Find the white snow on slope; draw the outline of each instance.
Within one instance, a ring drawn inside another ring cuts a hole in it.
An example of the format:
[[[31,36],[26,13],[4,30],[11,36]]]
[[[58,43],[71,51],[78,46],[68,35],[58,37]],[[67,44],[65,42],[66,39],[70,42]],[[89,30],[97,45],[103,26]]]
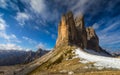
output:
[[[89,62],[94,62],[94,66],[100,67],[109,68],[120,69],[120,59],[118,58],[107,57],[95,55],[93,55],[83,51],[83,50],[78,48],[78,49],[75,50],[75,54],[81,59],[83,59]]]

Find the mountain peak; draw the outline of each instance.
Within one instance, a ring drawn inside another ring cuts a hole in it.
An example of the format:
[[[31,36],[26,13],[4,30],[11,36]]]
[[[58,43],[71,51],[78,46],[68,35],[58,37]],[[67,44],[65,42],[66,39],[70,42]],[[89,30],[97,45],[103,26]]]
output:
[[[71,44],[75,42],[76,39],[77,41],[77,36],[76,38],[77,34],[77,31],[75,25],[74,18],[72,12],[68,12],[68,13],[63,15],[59,24],[58,29],[58,37],[56,43],[56,47],[60,46],[62,43],[67,44],[65,45]]]
[[[96,31],[92,28],[94,27],[88,27],[87,29],[86,27],[87,37],[87,49],[91,49],[97,51],[99,51],[100,53],[101,49],[99,45],[99,39],[95,32]]]
[[[77,16],[74,20],[74,16],[72,12],[71,11],[63,15],[59,24],[58,29],[58,37],[56,42],[56,46],[54,47],[58,47],[64,44],[65,45],[75,45],[84,49],[85,48],[91,49],[96,51],[100,51],[100,49],[101,49],[99,45],[99,41],[98,37],[95,32],[95,30],[91,27],[86,28],[84,24],[84,16],[82,15]]]

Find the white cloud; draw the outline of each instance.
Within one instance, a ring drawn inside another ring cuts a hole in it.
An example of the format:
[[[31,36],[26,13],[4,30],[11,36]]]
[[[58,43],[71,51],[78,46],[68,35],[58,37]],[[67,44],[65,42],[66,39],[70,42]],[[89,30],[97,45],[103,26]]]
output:
[[[51,12],[47,9],[49,9],[45,3],[45,0],[31,0],[29,3],[31,7],[32,12],[34,12],[36,14],[32,17],[38,17],[42,19],[37,21],[39,22],[38,23],[42,25],[46,26],[46,21],[48,18],[50,19],[48,20],[50,20],[54,18],[55,17],[55,13],[54,16],[53,15],[52,18],[50,18],[48,17],[51,17],[51,15],[52,14],[54,13],[50,13]]]
[[[25,41],[26,39],[29,43],[33,44],[37,44],[38,43],[30,38],[24,36],[22,37]]]
[[[45,44],[43,43],[39,43],[36,47],[38,50],[40,48],[45,49]]]
[[[26,13],[22,12],[18,12],[16,17],[15,17],[17,21],[18,21],[21,26],[23,26],[25,23],[25,21],[29,20],[30,17],[31,16]]]
[[[7,43],[9,44],[0,44],[0,50],[25,50],[19,46],[18,46],[15,44]]]
[[[120,23],[120,22],[114,22],[114,23],[105,28],[103,28],[105,29],[100,32],[104,33],[110,30],[114,30],[113,29],[118,27]]]
[[[0,0],[0,7],[2,8],[6,8],[7,6],[7,0]]]
[[[2,31],[4,32],[0,32],[0,37],[6,40],[6,42],[14,42],[21,43],[20,39],[19,41],[18,38],[14,35],[16,34],[11,34],[9,35],[5,33],[7,32]]]
[[[96,23],[94,23],[92,27],[97,30],[99,27],[100,26]]]
[[[45,30],[43,31],[47,34],[49,34],[51,33],[47,30]]]
[[[0,37],[4,39],[8,42],[15,42],[20,43],[22,41],[18,40],[18,39],[15,34],[9,34],[9,36],[6,32],[6,29],[7,25],[5,20],[0,16]]]
[[[5,30],[7,25],[3,18],[0,16],[0,30]]]
[[[77,11],[76,13],[80,13],[78,12],[84,13],[84,9],[85,10],[87,6],[86,3],[90,2],[89,3],[89,4],[93,1],[85,0],[80,0],[76,2],[77,3],[72,6],[71,5],[69,9],[73,10],[74,11],[78,10]],[[68,1],[69,1],[70,0],[68,0]]]
[[[34,26],[35,29],[38,30],[39,30],[39,27],[38,26]]]
[[[38,13],[43,13],[44,10],[45,12],[45,6],[46,8],[44,1],[45,0],[31,0],[30,3],[31,6],[33,10],[37,12]]]
[[[11,10],[19,11],[19,9],[18,5],[17,5],[13,2],[10,0],[0,0],[0,8],[8,9],[13,9]],[[16,1],[17,3],[17,0],[13,0]],[[8,7],[9,7],[10,8],[8,8]]]
[[[8,44],[0,44],[0,50],[21,50],[28,51],[32,49],[30,49],[21,47],[21,46],[11,43],[6,43]]]
[[[118,34],[120,34],[120,30],[118,30],[120,22],[118,21],[116,21],[116,17],[112,19],[107,23],[106,24],[104,28],[105,29],[103,29],[98,32],[99,40],[100,38],[100,43],[104,48],[105,46],[112,47],[114,44],[114,47],[118,47],[117,46],[116,44],[120,43],[119,39],[120,41],[120,38]],[[118,17],[119,17],[119,16],[118,15]]]
[[[118,43],[120,43],[120,40],[119,42],[120,38],[118,34],[120,33],[114,34],[115,33],[107,34],[109,33],[103,34],[104,33],[100,34],[99,33],[100,43],[104,45],[106,44],[107,45],[112,45]],[[111,36],[111,34],[112,34],[112,35]]]

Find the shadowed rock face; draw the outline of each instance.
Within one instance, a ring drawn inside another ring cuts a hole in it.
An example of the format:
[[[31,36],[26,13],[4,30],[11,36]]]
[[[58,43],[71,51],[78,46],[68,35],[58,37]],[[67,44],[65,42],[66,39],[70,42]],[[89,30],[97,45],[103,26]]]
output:
[[[86,27],[87,35],[87,48],[90,49],[98,51],[100,51],[99,40],[99,39],[96,34],[93,28],[92,27],[88,27],[87,29]]]
[[[80,38],[77,40],[81,40],[82,44],[82,48],[86,48],[87,46],[87,35],[84,23],[84,19],[83,15],[80,15],[75,18],[75,22],[77,30],[78,36],[76,37]]]
[[[56,46],[54,47],[57,47],[64,44],[65,45],[75,45],[80,47],[83,48],[91,49],[96,51],[100,51],[101,47],[100,49],[99,42],[99,40],[93,28],[91,27],[85,28],[84,22],[84,18],[83,15],[78,16],[74,19],[72,12],[68,12],[68,13],[63,15],[59,24],[58,31],[58,37],[56,42]]]

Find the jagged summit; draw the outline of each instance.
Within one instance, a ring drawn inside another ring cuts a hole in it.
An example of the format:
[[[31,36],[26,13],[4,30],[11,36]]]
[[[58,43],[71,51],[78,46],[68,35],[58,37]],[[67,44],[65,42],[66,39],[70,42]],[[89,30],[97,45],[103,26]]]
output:
[[[64,43],[66,45],[75,43],[74,44],[77,42],[78,38],[77,36],[76,38],[77,34],[77,30],[76,29],[74,20],[72,12],[68,12],[68,13],[63,15],[59,24],[58,29],[58,37],[56,43],[56,47],[57,47]]]
[[[100,51],[101,47],[100,49],[99,42],[99,40],[96,34],[94,29],[91,27],[86,28],[84,24],[84,16],[82,15],[77,16],[74,20],[74,18],[73,14],[71,11],[63,15],[59,24],[58,29],[58,37],[56,43],[56,47],[60,47],[59,46],[64,44],[65,45],[75,45],[84,49],[84,48],[91,49],[96,51]]]
[[[86,27],[87,37],[87,49],[92,49],[93,50],[100,51],[101,49],[99,45],[99,39],[95,32],[95,31],[92,27],[88,27],[87,29]]]

